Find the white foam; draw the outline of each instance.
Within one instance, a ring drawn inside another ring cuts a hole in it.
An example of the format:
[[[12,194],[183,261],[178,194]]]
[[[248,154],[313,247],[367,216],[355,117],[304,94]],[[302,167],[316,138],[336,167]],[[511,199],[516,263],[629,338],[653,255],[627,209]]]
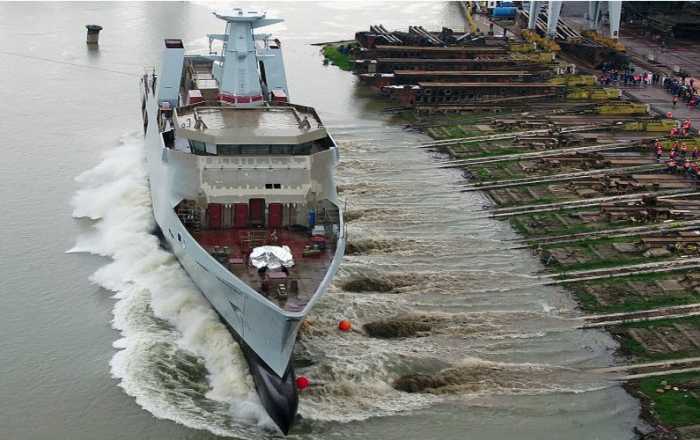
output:
[[[145,170],[143,140],[127,139],[118,147],[108,151],[100,164],[75,179],[81,186],[72,200],[74,217],[85,217],[95,220],[93,228],[80,236],[70,252],[86,252],[111,257],[112,261],[93,274],[90,280],[115,293],[113,327],[121,332],[122,338],[113,344],[117,351],[111,362],[112,373],[126,392],[135,397],[138,403],[156,417],[170,419],[191,427],[208,430],[216,434],[241,436],[247,430],[242,425],[252,425],[274,430],[274,424],[261,405],[242,352],[218,317],[171,254],[159,247],[159,239],[151,233],[155,228]],[[188,401],[170,401],[168,392],[159,392],[157,384],[147,383],[158,374],[158,349],[172,354],[180,350],[190,353],[200,359],[206,367],[209,389],[202,398],[221,403],[218,407],[227,408],[228,414],[205,414],[204,406]]]

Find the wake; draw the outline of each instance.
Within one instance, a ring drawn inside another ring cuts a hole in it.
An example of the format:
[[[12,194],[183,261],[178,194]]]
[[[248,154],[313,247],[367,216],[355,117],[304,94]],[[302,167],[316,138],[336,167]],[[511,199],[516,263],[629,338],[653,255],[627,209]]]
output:
[[[117,351],[110,363],[112,373],[126,393],[134,397],[139,405],[157,417],[172,420],[192,428],[205,429],[215,434],[242,437],[260,437],[260,427],[272,433],[277,429],[260,403],[244,357],[238,345],[172,254],[161,248],[159,240],[152,232],[157,229],[152,213],[142,140],[134,138],[122,141],[121,145],[106,152],[101,163],[75,178],[81,187],[72,198],[73,217],[95,220],[91,228],[79,236],[75,245],[69,252],[84,252],[112,258],[110,262],[91,275],[91,281],[115,293],[112,327],[120,331],[122,337],[113,344]]]

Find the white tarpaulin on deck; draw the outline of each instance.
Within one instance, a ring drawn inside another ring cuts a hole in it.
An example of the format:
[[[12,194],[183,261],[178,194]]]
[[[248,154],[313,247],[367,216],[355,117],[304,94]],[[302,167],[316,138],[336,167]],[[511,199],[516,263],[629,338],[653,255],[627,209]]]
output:
[[[292,267],[294,263],[292,254],[288,246],[261,246],[253,249],[250,255],[250,261],[253,266],[259,269],[266,267],[269,269],[277,269],[283,266],[286,267]]]

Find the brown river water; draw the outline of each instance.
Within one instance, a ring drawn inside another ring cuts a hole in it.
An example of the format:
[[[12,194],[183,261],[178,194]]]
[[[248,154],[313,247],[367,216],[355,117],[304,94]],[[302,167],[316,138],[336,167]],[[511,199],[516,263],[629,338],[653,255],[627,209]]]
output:
[[[272,438],[239,350],[171,256],[159,248],[152,227],[139,126],[138,75],[158,61],[162,38],[179,36],[189,49],[206,50],[206,33],[220,32],[222,23],[209,13],[233,3],[0,3],[0,72],[5,81],[0,93],[3,104],[4,160],[0,161],[0,199],[3,203],[0,328],[0,439],[145,439]],[[341,147],[338,184],[348,207],[348,231],[353,253],[347,256],[329,294],[315,308],[299,351],[315,363],[298,371],[314,383],[302,396],[300,412],[304,419],[291,436],[300,439],[630,439],[638,422],[638,404],[617,384],[585,370],[612,364],[615,342],[602,331],[575,329],[571,318],[578,314],[570,295],[558,287],[528,287],[542,268],[527,250],[504,250],[506,240],[517,237],[507,224],[480,215],[487,201],[481,194],[454,191],[462,174],[433,166],[437,156],[414,147],[428,140],[381,112],[383,105],[349,73],[323,64],[318,48],[310,43],[353,38],[354,32],[382,22],[389,30],[419,23],[429,29],[463,26],[457,6],[449,2],[246,3],[287,21],[270,29],[282,39],[292,101],[315,106]],[[335,330],[339,319],[348,318],[356,325],[395,317],[430,324],[420,337],[380,339]],[[396,377],[411,373],[437,374],[454,384],[437,394],[407,394],[391,387]],[[85,23],[103,25],[99,51],[85,48]]]

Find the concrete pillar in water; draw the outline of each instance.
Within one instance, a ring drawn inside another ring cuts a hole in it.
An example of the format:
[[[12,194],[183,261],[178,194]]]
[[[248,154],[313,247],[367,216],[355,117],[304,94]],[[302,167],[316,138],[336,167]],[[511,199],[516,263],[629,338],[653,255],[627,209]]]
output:
[[[88,45],[98,45],[99,41],[99,33],[103,28],[98,25],[91,24],[86,26],[87,30],[87,41],[86,41]]]
[[[622,5],[620,0],[611,0],[608,4],[609,14],[610,34],[611,38],[615,39],[619,39],[619,34],[621,15],[621,11]]]

